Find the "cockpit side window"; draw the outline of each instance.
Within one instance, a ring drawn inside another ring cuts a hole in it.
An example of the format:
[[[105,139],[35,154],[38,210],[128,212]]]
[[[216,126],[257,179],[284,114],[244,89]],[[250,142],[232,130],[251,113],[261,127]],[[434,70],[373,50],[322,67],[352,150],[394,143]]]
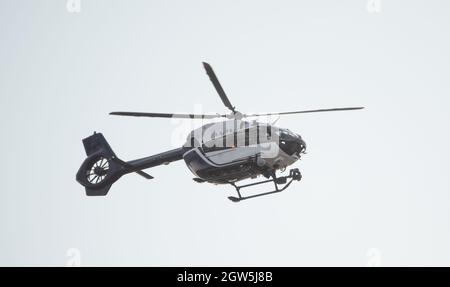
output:
[[[267,125],[266,129],[267,133],[266,131],[266,136],[268,140],[271,140],[272,135],[271,134],[271,126]]]

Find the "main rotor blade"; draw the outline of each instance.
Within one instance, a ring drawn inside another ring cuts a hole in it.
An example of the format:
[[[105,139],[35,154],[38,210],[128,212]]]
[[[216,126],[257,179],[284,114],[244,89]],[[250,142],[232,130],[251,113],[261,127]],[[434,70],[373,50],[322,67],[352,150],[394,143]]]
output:
[[[185,114],[163,113],[156,113],[136,112],[111,112],[110,115],[126,116],[143,117],[167,118],[175,118],[196,119],[210,119],[215,118],[226,117],[226,115],[222,115],[218,114],[214,115],[198,114]]]
[[[296,114],[305,113],[324,112],[336,111],[340,111],[355,110],[363,109],[365,107],[348,107],[344,108],[334,108],[324,109],[308,110],[298,111],[284,112],[274,113],[256,114],[252,114],[244,115],[244,117],[253,117],[262,116],[281,115]]]
[[[235,108],[231,103],[225,93],[219,81],[212,68],[208,63],[204,62],[203,63],[204,67],[209,77],[220,97],[224,105],[234,113],[235,113]]]

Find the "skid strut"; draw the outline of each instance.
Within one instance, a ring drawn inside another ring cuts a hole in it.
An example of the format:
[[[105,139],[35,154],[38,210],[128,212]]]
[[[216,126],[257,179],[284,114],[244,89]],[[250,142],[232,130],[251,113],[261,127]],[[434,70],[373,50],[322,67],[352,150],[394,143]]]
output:
[[[289,175],[281,177],[276,177],[275,173],[272,174],[272,179],[270,179],[254,183],[238,186],[233,182],[229,183],[236,189],[238,197],[230,196],[227,198],[234,202],[239,202],[248,199],[267,195],[281,192],[287,188],[291,184],[293,180],[300,181],[302,177],[300,172],[297,168],[295,169],[291,169]],[[242,196],[240,190],[248,187],[268,183],[273,181],[275,188],[275,190],[254,195],[248,196]],[[279,187],[280,184],[285,186]]]

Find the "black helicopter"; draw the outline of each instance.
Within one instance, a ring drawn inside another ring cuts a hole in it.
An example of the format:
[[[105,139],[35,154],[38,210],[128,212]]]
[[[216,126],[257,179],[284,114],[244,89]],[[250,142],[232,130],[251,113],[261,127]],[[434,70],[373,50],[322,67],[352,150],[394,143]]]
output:
[[[184,114],[133,112],[111,112],[110,115],[142,117],[176,118],[189,119],[205,119],[224,118],[224,121],[206,124],[199,128],[192,131],[188,136],[185,144],[181,147],[143,158],[130,161],[123,161],[117,157],[101,133],[96,133],[84,139],[83,143],[87,156],[76,174],[76,179],[85,189],[88,196],[106,195],[112,184],[122,176],[129,173],[136,173],[147,179],[153,179],[153,177],[141,170],[161,165],[165,165],[171,162],[183,159],[192,173],[196,176],[194,180],[199,183],[206,182],[217,184],[230,184],[236,189],[238,197],[230,196],[229,199],[234,202],[283,191],[295,180],[300,181],[302,177],[298,169],[291,169],[288,175],[279,177],[275,174],[278,170],[285,171],[286,167],[297,161],[305,153],[306,145],[301,136],[292,132],[288,129],[276,127],[270,124],[242,120],[251,117],[335,111],[358,110],[364,107],[354,107],[308,110],[287,112],[256,114],[244,114],[236,110],[227,97],[212,68],[208,63],[203,63],[206,72],[213,84],[223,103],[232,112],[228,114]],[[249,196],[242,196],[241,189],[270,182],[274,183],[275,189],[271,191]],[[243,185],[236,185],[239,180],[258,177],[260,175],[264,176],[266,180]]]

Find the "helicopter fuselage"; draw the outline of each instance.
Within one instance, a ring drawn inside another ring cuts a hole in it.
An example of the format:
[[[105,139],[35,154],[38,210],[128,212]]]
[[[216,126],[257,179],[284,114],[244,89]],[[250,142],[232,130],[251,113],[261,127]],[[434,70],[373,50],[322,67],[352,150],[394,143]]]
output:
[[[184,146],[187,150],[183,155],[183,159],[193,174],[197,176],[196,181],[222,184],[239,181],[248,178],[254,178],[262,174],[268,177],[277,170],[283,170],[301,158],[301,154],[305,152],[306,145],[301,136],[286,129],[260,123],[235,120],[221,122],[208,124],[191,132]]]

